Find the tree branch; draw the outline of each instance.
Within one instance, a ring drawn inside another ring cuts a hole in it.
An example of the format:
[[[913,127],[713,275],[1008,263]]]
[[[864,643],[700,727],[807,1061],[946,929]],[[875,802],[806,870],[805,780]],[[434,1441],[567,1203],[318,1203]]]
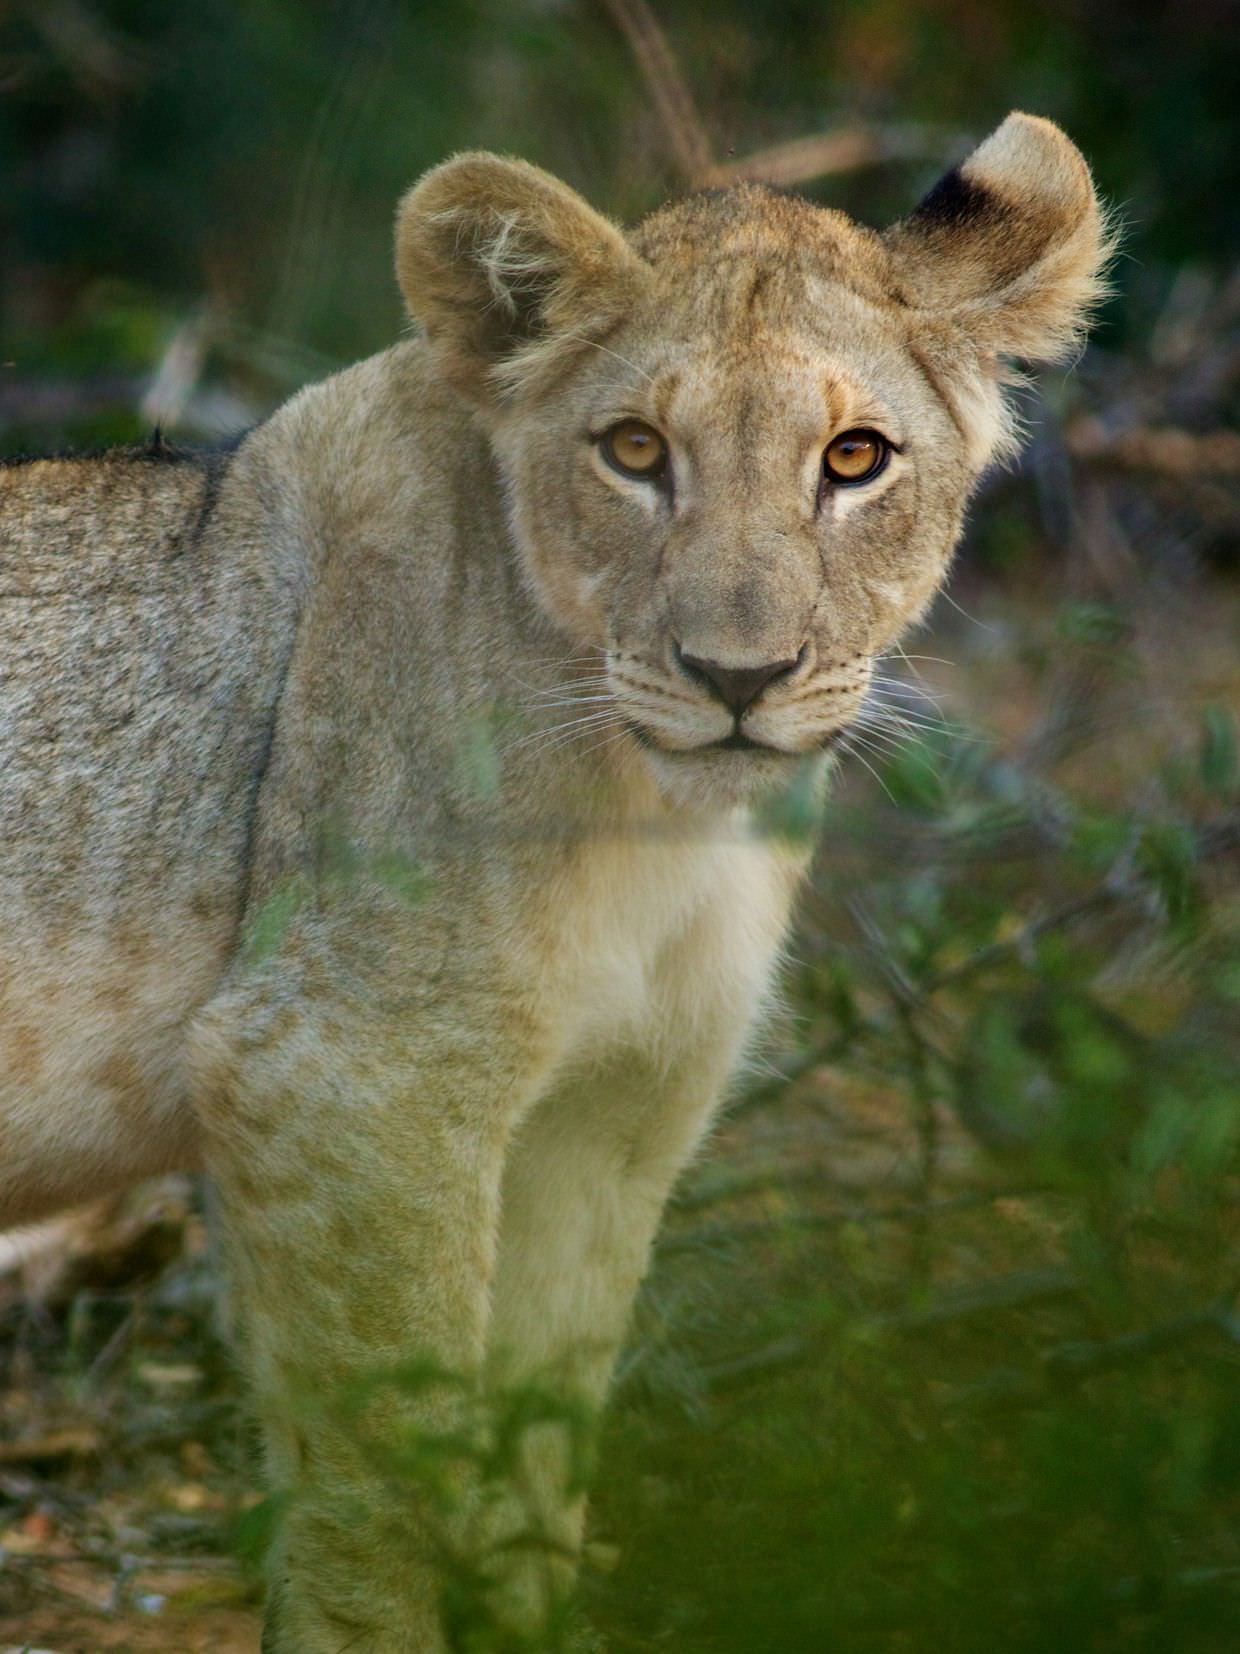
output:
[[[680,172],[690,185],[697,186],[708,181],[713,171],[713,151],[706,129],[675,56],[647,0],[602,0],[603,5],[627,42],[646,81],[656,111],[664,127]]]

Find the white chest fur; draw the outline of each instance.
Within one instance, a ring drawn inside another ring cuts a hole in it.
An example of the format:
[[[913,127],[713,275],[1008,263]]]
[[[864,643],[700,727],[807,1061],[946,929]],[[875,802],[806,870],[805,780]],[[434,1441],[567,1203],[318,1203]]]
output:
[[[769,991],[801,860],[776,841],[754,836],[743,820],[732,820],[709,833],[679,836],[635,834],[591,846],[578,863],[556,960],[565,1014],[565,1056],[582,1059],[618,1043],[670,1054],[699,1038],[705,1025],[724,1015],[748,1025]]]

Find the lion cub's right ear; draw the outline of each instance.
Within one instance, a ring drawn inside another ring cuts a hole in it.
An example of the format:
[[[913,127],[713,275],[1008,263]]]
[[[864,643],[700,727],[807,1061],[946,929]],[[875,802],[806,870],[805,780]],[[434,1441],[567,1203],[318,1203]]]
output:
[[[396,271],[409,311],[423,326],[440,373],[482,407],[494,406],[535,381],[569,350],[608,327],[627,307],[648,269],[617,227],[596,212],[571,189],[538,168],[521,161],[476,152],[462,154],[428,172],[403,199],[397,214]]]
[[[1115,249],[1116,236],[1099,202],[1088,167],[1077,148],[1053,122],[1015,111],[959,166],[944,176],[911,216],[885,233],[898,290],[909,305],[956,321],[982,354],[1038,360],[1057,360],[1075,345],[1106,288],[1103,272]]]

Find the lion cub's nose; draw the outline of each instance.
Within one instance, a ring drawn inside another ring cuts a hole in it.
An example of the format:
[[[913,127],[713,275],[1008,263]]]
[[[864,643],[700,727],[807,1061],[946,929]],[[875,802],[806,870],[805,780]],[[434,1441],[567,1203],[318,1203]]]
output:
[[[677,658],[688,674],[702,682],[738,717],[755,701],[770,682],[789,673],[799,664],[800,656],[750,668],[732,668],[717,662],[684,654],[677,645]]]

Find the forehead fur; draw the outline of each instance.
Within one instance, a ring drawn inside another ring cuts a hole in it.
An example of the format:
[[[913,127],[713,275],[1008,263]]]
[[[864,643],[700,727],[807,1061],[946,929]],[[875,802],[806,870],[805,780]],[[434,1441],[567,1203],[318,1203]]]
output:
[[[439,371],[489,417],[502,416],[558,384],[586,348],[637,328],[651,346],[704,334],[721,354],[763,355],[754,333],[797,329],[806,315],[826,317],[832,342],[853,353],[880,334],[915,357],[969,437],[969,464],[981,465],[1008,428],[998,390],[1004,358],[1053,359],[1071,351],[1098,296],[1110,241],[1087,168],[1072,144],[1048,121],[1015,113],[937,186],[920,208],[880,236],[833,210],[755,182],[699,193],[659,209],[628,236],[559,181],[524,163],[476,153],[459,157],[428,174],[404,201],[398,229],[398,271],[413,314],[422,322]]]
[[[812,272],[817,279],[839,282],[872,299],[890,301],[896,297],[886,250],[879,236],[839,212],[769,186],[745,183],[728,188],[703,190],[663,206],[644,220],[629,236],[634,249],[660,273],[702,275],[715,267],[743,261],[751,268],[760,268],[768,280],[783,271],[796,275]]]

